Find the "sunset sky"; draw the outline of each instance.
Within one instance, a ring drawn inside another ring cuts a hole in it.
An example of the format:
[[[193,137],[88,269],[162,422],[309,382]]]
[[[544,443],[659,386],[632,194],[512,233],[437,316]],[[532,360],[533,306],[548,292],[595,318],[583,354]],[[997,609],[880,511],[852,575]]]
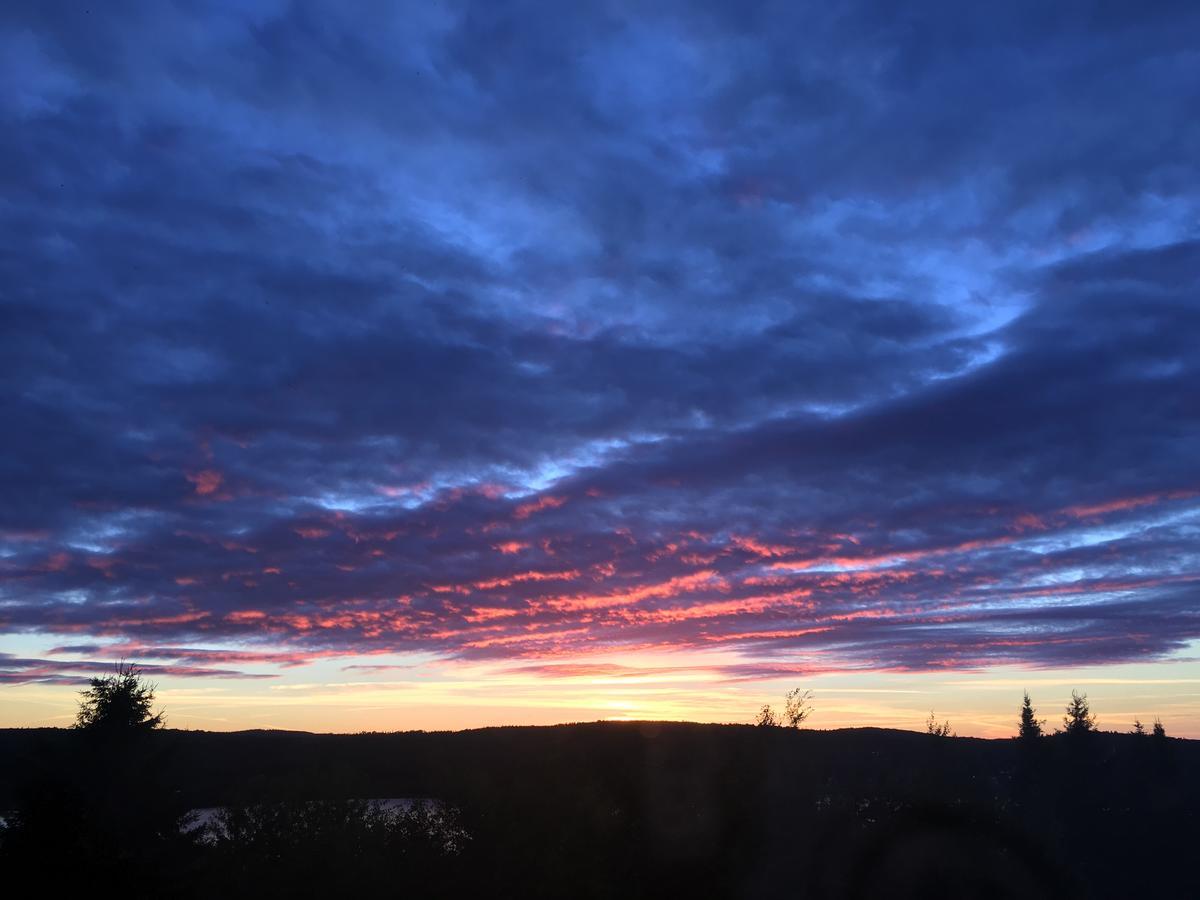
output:
[[[0,33],[0,726],[70,724],[81,684],[122,658],[145,666],[174,727],[388,730],[631,718],[743,722],[794,685],[815,691],[814,728],[872,724],[921,729],[932,708],[962,735],[1011,735],[1024,688],[1054,725],[1073,688],[1087,691],[1104,729],[1161,716],[1171,734],[1200,737],[1200,5],[1137,4],[232,3],[3,3]]]

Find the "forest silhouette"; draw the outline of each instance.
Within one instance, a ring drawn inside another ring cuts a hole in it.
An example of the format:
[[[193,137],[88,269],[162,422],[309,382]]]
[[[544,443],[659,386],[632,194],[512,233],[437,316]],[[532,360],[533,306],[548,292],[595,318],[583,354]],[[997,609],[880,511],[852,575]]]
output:
[[[1014,740],[960,738],[931,712],[927,733],[870,729],[806,730],[811,693],[791,691],[782,714],[759,715],[759,726],[645,722],[345,735],[268,731],[221,733],[170,730],[153,706],[154,690],[132,666],[122,666],[84,691],[75,729],[0,729],[0,810],[9,810],[0,833],[0,877],[10,896],[255,897],[379,896],[384,897],[989,897],[1123,897],[1162,892],[1191,895],[1200,785],[1200,743],[1170,738],[1159,721],[1151,733],[1138,721],[1129,733],[1101,732],[1086,695],[1073,693],[1055,734],[1048,734],[1027,693],[1014,717]],[[409,798],[387,807],[364,798]],[[194,810],[217,810],[203,822]]]

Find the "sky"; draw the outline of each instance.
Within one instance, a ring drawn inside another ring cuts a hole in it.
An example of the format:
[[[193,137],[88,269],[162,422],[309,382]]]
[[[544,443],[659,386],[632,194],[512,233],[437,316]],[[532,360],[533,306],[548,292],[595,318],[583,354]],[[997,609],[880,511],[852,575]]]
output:
[[[1200,736],[1200,5],[1189,3],[599,3],[47,2],[5,2],[0,18],[0,726],[69,725],[84,682],[122,659],[143,665],[174,727],[360,731],[631,718],[745,722],[793,686],[814,690],[813,727],[876,725],[921,729],[931,709],[965,735],[1011,735],[1024,689],[1053,725],[1074,688],[1088,692],[1103,729],[1161,716],[1170,734]]]

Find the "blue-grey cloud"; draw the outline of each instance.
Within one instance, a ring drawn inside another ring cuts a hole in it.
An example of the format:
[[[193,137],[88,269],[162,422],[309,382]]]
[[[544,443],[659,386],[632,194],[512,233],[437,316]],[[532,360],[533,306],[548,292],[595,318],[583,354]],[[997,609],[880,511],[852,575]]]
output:
[[[593,648],[734,646],[761,666],[932,668],[1009,662],[1040,665],[1164,658],[1196,638],[1200,336],[1200,145],[1191,6],[1008,5],[990,10],[780,4],[578,5],[552,15],[520,4],[359,7],[277,4],[10,4],[0,16],[0,190],[0,413],[8,437],[0,468],[0,627],[108,640],[181,666],[237,659],[286,665],[321,655],[423,650],[452,656],[551,657]],[[282,647],[205,652],[190,640]]]

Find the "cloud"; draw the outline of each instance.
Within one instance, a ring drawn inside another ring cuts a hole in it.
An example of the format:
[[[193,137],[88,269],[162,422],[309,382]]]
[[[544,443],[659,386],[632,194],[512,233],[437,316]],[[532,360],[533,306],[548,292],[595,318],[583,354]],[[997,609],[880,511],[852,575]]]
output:
[[[927,9],[666,6],[659,10],[584,4],[551,19],[514,6],[372,11],[370,23],[322,4],[173,10],[132,2],[93,17],[70,4],[12,5],[0,20],[0,57],[14,74],[0,91],[3,248],[0,252],[0,412],[10,439],[0,469],[0,628],[146,651],[180,669],[238,662],[287,666],[329,656],[417,651],[452,658],[551,660],[641,648],[724,648],[746,657],[745,671],[964,668],[1001,663],[1046,666],[1166,658],[1197,638],[1198,340],[1200,134],[1187,69],[1190,8],[1108,12]]]
[[[116,662],[96,660],[77,660],[22,658],[0,653],[0,684],[18,685],[25,684],[84,685],[90,678],[102,676],[113,671]],[[147,677],[165,676],[187,678],[209,677],[220,678],[253,679],[274,678],[279,676],[268,673],[250,673],[236,670],[180,665],[166,665],[150,663],[138,663],[138,670]]]

